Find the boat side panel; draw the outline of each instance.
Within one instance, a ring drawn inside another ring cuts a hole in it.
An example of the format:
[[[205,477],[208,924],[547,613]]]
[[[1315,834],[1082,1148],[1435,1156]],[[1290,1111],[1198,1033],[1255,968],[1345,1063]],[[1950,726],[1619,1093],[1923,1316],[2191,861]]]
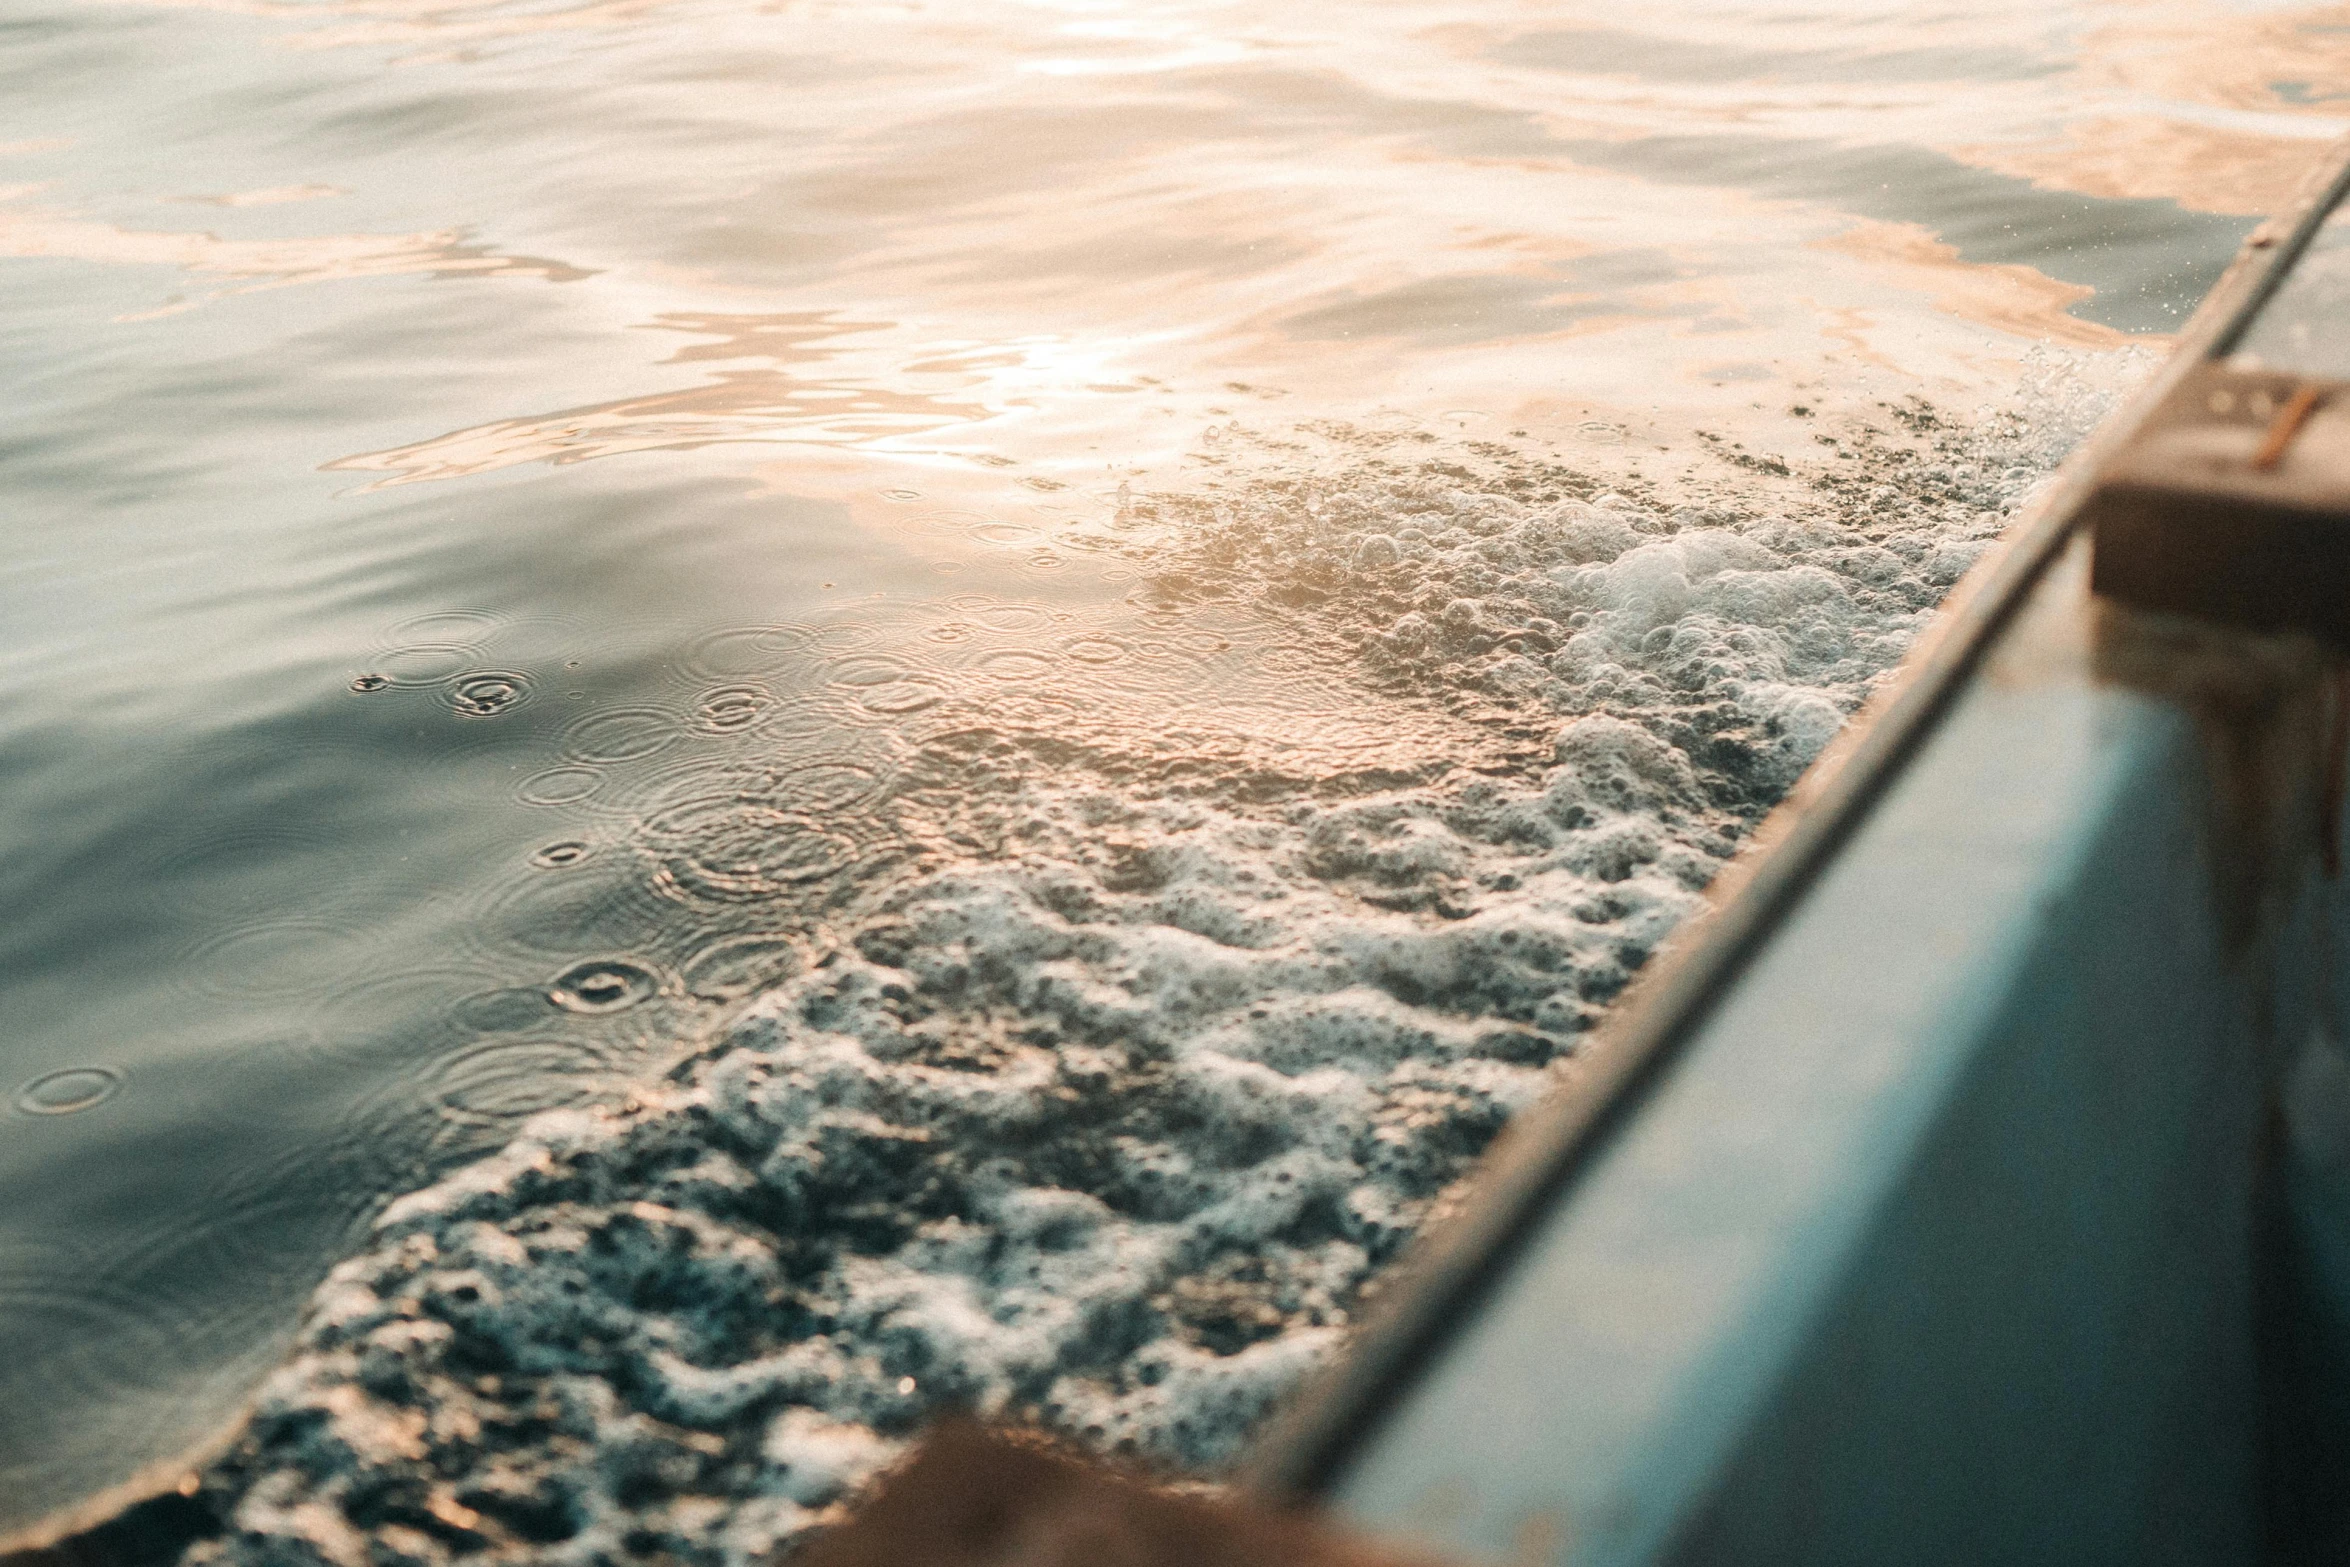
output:
[[[2078,553],[2037,588],[2025,614],[1768,952],[1536,1233],[1487,1306],[1368,1440],[1335,1498],[1358,1521],[1494,1563],[2249,1561],[2258,1529],[2251,1211],[2277,941],[2256,952],[2219,896],[2216,858],[2241,851],[2214,822],[2210,735],[2178,704],[2101,680]]]

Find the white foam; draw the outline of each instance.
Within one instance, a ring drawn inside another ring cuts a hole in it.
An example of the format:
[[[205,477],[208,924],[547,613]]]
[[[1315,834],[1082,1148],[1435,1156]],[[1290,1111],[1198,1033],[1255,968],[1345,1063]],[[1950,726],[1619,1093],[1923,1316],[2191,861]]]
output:
[[[874,890],[809,969],[760,997],[710,1048],[626,1107],[540,1116],[504,1151],[389,1209],[365,1252],[336,1270],[238,1448],[204,1477],[231,1530],[195,1555],[240,1564],[478,1557],[750,1563],[832,1514],[933,1409],[964,1406],[1204,1473],[1229,1462],[1261,1414],[1340,1342],[1372,1276],[1447,1197],[1505,1119],[1574,1068],[1581,1036],[1768,806],[1898,657],[1935,601],[2063,446],[2045,414],[1876,450],[1883,480],[1663,502],[1605,493],[1549,465],[1447,452],[1441,469],[1334,459],[1309,490],[1280,472],[1202,496],[1122,499],[1167,593],[1252,601],[1346,641],[1399,705],[1439,703],[1508,737],[1540,718],[1545,747],[1511,740],[1518,765],[1378,789],[1344,768],[1267,790],[1261,770],[1208,771],[1174,788],[1037,763],[936,809],[1009,850],[947,860]]]

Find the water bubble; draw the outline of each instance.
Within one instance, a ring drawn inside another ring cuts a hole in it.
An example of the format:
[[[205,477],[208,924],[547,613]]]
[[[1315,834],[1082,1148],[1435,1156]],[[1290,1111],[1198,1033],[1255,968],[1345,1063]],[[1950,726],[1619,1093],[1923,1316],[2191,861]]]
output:
[[[690,958],[682,970],[682,982],[689,993],[704,1000],[729,1001],[794,975],[805,962],[798,941],[783,933],[763,932],[729,937],[712,943]]]
[[[723,686],[703,693],[694,708],[693,721],[696,728],[711,734],[730,734],[750,728],[775,707],[776,698],[762,687],[747,685]]]
[[[447,692],[450,704],[460,716],[480,718],[495,717],[528,701],[531,681],[527,675],[508,671],[479,671],[452,681]]]
[[[564,766],[544,770],[524,779],[516,788],[516,798],[526,805],[549,807],[577,803],[594,795],[603,783],[603,775],[595,769],[577,766]]]
[[[551,981],[545,993],[548,1000],[566,1011],[589,1015],[609,1014],[641,1004],[659,992],[662,984],[655,972],[643,965],[623,958],[600,958],[576,964]]]
[[[1053,661],[1044,655],[1022,650],[1007,650],[991,654],[978,661],[978,668],[991,678],[1006,681],[1026,681],[1040,678],[1050,673],[1053,667]]]
[[[613,764],[642,760],[670,747],[683,737],[685,726],[677,714],[659,707],[639,706],[612,709],[588,715],[569,727],[564,743],[567,755],[580,762]]]
[[[579,840],[563,840],[545,846],[531,855],[531,863],[541,868],[550,869],[564,868],[578,863],[586,858],[590,851],[589,844]]]
[[[349,689],[356,693],[366,694],[389,688],[393,684],[389,676],[380,673],[370,672],[358,675],[349,682]]]
[[[114,1096],[123,1085],[122,1073],[108,1067],[74,1067],[51,1072],[24,1084],[13,1100],[18,1111],[32,1115],[63,1115],[91,1109]]]

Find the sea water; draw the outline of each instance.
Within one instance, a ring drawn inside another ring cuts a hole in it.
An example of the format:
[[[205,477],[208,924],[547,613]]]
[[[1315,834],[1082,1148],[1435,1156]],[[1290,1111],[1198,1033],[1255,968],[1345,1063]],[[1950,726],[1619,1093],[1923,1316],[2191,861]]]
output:
[[[753,4],[738,0],[23,0],[0,18],[1,764],[7,779],[0,1168],[0,1538],[178,1488],[219,1525],[206,1560],[754,1558],[827,1516],[936,1407],[975,1407],[1212,1475],[1271,1403],[1334,1350],[1376,1279],[1513,1110],[1580,1069],[1595,1019],[2043,478],[2341,128],[2350,44],[2335,9],[2241,4],[1686,5],[1651,17],[1591,5]]]

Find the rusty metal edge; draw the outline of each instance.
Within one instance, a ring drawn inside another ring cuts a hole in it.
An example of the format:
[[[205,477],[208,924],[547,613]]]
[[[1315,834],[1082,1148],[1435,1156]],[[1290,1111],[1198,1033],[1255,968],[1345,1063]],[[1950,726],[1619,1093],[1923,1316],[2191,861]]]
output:
[[[1412,1245],[1342,1359],[1274,1417],[1239,1473],[1243,1486],[1276,1500],[1321,1495],[1340,1480],[1375,1428],[1376,1416],[1405,1397],[1435,1359],[1448,1335],[1502,1278],[1528,1235],[1638,1110],[1802,898],[1922,746],[2040,577],[2074,535],[2081,510],[2113,453],[2195,365],[2230,350],[2300,256],[2334,203],[2350,192],[2350,139],[2337,143],[2304,184],[2283,227],[2274,217],[2258,225],[2181,333],[2163,370],[2097,428],[2007,534],[1998,552],[1962,583],[1897,677],[1758,829],[1750,849],[1717,881],[1711,905],[1653,960],[1586,1049],[1590,1069],[1516,1120],[1482,1162],[1464,1206]]]

